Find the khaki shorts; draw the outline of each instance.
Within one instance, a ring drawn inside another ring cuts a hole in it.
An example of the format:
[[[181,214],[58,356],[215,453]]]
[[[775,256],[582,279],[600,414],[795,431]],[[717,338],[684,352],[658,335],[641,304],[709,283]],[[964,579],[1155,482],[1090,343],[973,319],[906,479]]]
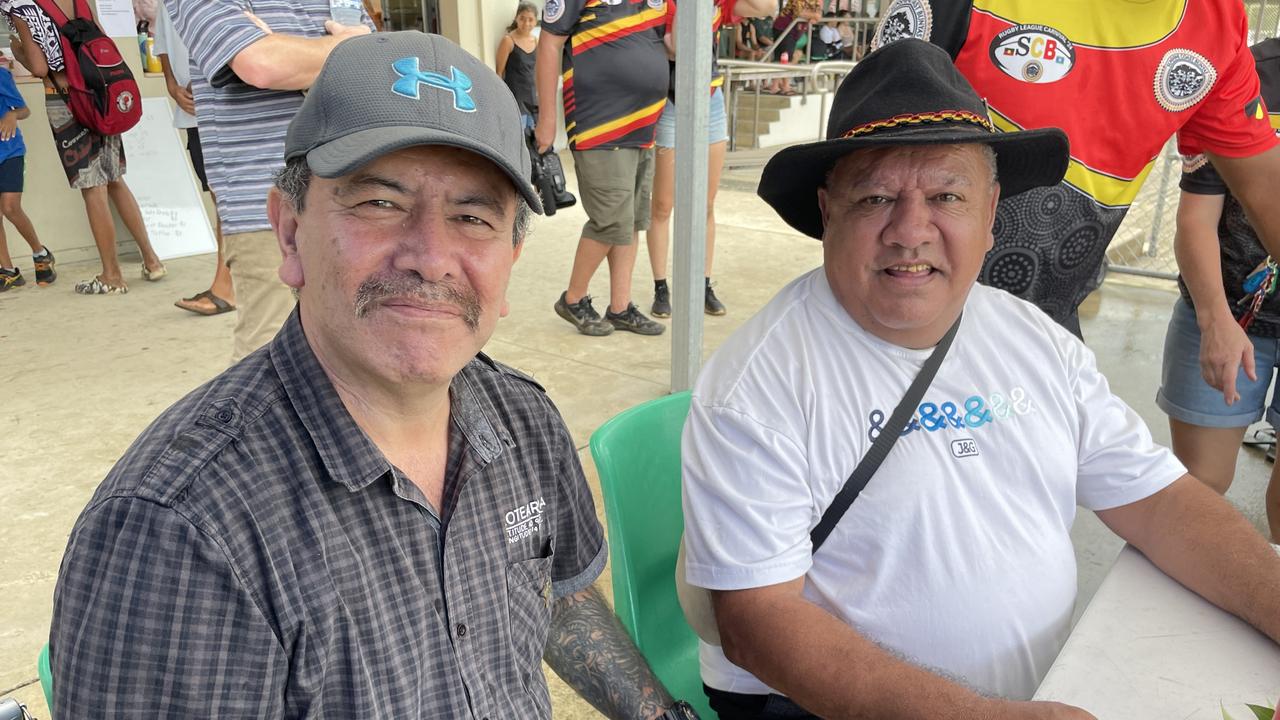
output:
[[[584,226],[582,236],[608,245],[628,245],[634,241],[636,232],[648,230],[654,169],[653,149],[627,148],[611,148],[574,151],[573,155],[580,197],[589,219]]]
[[[278,272],[282,258],[275,232],[271,230],[224,235],[225,261],[231,273],[237,308],[237,318],[233,333],[232,363],[237,362],[255,350],[270,342],[292,311],[296,303],[291,289],[279,279]]]

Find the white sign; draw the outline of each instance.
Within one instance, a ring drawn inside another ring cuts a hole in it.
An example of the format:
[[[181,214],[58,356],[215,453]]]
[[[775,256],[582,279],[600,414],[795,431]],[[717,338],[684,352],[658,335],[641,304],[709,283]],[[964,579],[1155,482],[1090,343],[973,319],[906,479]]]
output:
[[[97,0],[97,19],[105,34],[109,37],[137,37],[137,22],[133,9],[132,0]]]
[[[173,124],[173,117],[167,97],[148,97],[143,99],[143,114],[139,124],[124,134],[123,139],[127,160],[127,182],[139,204],[151,242],[161,259],[166,259],[216,252],[216,242],[206,211],[198,181],[189,168],[185,149]]]

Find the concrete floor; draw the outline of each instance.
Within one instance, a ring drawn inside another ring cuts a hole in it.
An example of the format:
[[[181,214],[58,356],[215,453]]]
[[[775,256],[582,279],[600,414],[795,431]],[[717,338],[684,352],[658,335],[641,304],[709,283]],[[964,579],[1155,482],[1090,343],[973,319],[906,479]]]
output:
[[[35,657],[47,638],[55,579],[68,532],[93,489],[132,440],[160,411],[226,367],[232,316],[197,317],[171,307],[176,298],[204,288],[211,274],[211,256],[171,261],[169,277],[155,284],[133,278],[128,296],[87,298],[74,295],[70,286],[97,270],[90,264],[60,266],[60,282],[47,290],[30,287],[0,295],[0,349],[5,359],[0,382],[5,391],[5,411],[0,416],[0,695],[18,697],[39,717],[49,717],[35,675]],[[583,215],[579,207],[538,222],[514,274],[510,291],[511,311],[486,350],[496,358],[531,374],[544,384],[567,420],[601,507],[597,482],[586,444],[592,430],[622,409],[664,394],[668,389],[670,337],[644,338],[626,332],[599,339],[580,336],[550,310],[564,286]],[[706,349],[711,350],[790,279],[820,263],[820,244],[786,228],[752,193],[725,189],[719,197],[718,292],[729,308],[727,317],[706,319]],[[1157,439],[1168,442],[1166,419],[1154,404],[1165,324],[1174,295],[1171,283],[1152,288],[1111,281],[1087,303],[1084,329],[1114,389],[1148,420]],[[1080,561],[1082,603],[1090,597],[1119,550],[1119,542],[1088,513],[1083,513],[1073,532]],[[1262,496],[1270,466],[1256,454],[1243,450],[1239,478],[1230,495],[1262,529]],[[552,676],[556,718],[571,719],[599,717]],[[637,301],[648,305],[648,258],[642,250],[636,274]],[[604,272],[592,292],[607,298]]]

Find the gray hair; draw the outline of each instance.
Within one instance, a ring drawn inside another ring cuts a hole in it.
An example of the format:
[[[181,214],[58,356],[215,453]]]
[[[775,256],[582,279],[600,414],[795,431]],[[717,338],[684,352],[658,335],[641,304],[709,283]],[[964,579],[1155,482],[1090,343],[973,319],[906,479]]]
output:
[[[312,177],[312,172],[304,156],[298,156],[287,161],[283,168],[276,173],[274,180],[275,186],[289,201],[295,210],[300,212],[305,209],[305,199]],[[517,191],[515,215],[513,226],[513,245],[520,246],[531,228],[533,212],[524,197]]]

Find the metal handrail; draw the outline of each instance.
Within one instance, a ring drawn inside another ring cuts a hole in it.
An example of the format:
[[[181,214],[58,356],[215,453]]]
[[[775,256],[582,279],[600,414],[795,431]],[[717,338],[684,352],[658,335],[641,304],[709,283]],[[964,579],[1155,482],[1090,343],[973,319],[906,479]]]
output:
[[[853,61],[825,61],[803,66],[795,66],[744,60],[723,59],[718,62],[725,70],[725,100],[729,118],[729,150],[736,150],[736,131],[738,111],[733,85],[735,81],[763,80],[767,78],[788,77],[808,78],[816,86],[819,75],[841,76],[846,75],[858,64]],[[753,92],[754,99],[752,125],[758,129],[760,110],[760,88],[758,83]],[[821,107],[819,113],[818,137],[822,136],[822,126],[826,119],[826,93],[820,95]],[[801,94],[802,102],[807,102],[807,95]],[[758,133],[755,140],[758,149]]]

